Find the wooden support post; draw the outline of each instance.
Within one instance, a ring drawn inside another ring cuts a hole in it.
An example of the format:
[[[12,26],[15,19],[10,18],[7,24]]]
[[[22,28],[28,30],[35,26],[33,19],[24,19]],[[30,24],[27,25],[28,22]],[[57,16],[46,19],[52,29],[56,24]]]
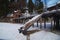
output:
[[[19,24],[19,20],[18,18],[18,22]]]
[[[37,28],[38,26],[38,20],[37,22]]]
[[[46,19],[44,17],[44,29],[46,29]]]
[[[59,18],[56,18],[56,24],[55,28],[59,30]]]
[[[54,28],[55,26],[55,17],[54,19]]]
[[[26,20],[24,19],[23,19],[23,23],[24,25]]]
[[[20,24],[20,20],[19,18],[19,22]]]
[[[51,18],[51,30],[53,30],[53,23],[52,25],[53,18]]]
[[[42,19],[40,19],[40,28],[42,28]]]
[[[17,18],[17,22],[18,24],[18,20]]]
[[[27,40],[30,40],[30,35],[27,35]]]
[[[27,19],[22,19],[22,23],[25,24],[26,20]]]
[[[20,20],[19,18],[19,22],[20,24]]]
[[[18,18],[18,22],[19,24],[19,20]]]
[[[34,27],[34,23],[32,26]]]
[[[54,21],[54,28],[55,26],[55,19]]]

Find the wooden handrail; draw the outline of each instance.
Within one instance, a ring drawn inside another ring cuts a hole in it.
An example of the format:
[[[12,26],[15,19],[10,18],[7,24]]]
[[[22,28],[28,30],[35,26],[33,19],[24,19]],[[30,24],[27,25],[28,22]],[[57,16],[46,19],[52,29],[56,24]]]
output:
[[[54,14],[55,13],[60,12],[60,9],[56,9],[58,10],[54,10],[41,13],[41,14],[34,17],[24,24],[23,28],[19,30],[27,31],[27,29],[29,29],[32,24],[37,21],[41,18],[42,18],[42,16],[49,14],[50,16]]]

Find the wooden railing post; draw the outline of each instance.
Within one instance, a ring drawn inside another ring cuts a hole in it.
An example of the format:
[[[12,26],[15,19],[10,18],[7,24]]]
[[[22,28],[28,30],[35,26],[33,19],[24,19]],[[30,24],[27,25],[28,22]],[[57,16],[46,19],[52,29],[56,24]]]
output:
[[[42,17],[40,20],[40,28],[42,28]]]
[[[38,20],[37,22],[37,28],[38,26]]]
[[[27,40],[30,40],[30,35],[27,35]]]
[[[53,30],[53,22],[52,24],[53,18],[51,18],[51,30]]]
[[[46,19],[44,17],[44,29],[46,29]]]

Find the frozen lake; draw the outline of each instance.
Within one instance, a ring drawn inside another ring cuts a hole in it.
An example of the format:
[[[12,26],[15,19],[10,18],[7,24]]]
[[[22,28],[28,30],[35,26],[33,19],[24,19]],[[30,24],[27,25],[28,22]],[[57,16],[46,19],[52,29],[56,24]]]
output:
[[[22,26],[24,25],[22,24],[18,24],[6,23],[0,23],[0,40],[26,40],[26,35],[25,37],[22,33],[20,34],[19,35],[18,29]],[[30,40],[60,40],[60,36],[53,33],[44,31],[41,31],[33,34],[32,35],[31,33]],[[48,25],[48,24],[47,23],[47,25]]]

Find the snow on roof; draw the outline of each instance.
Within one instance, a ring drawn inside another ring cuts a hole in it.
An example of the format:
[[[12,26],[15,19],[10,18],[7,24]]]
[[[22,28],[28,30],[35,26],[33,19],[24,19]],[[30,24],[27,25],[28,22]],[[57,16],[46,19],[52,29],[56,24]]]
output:
[[[13,11],[16,12],[18,11]]]
[[[11,14],[8,14],[7,17],[12,17],[13,16],[12,12]]]

